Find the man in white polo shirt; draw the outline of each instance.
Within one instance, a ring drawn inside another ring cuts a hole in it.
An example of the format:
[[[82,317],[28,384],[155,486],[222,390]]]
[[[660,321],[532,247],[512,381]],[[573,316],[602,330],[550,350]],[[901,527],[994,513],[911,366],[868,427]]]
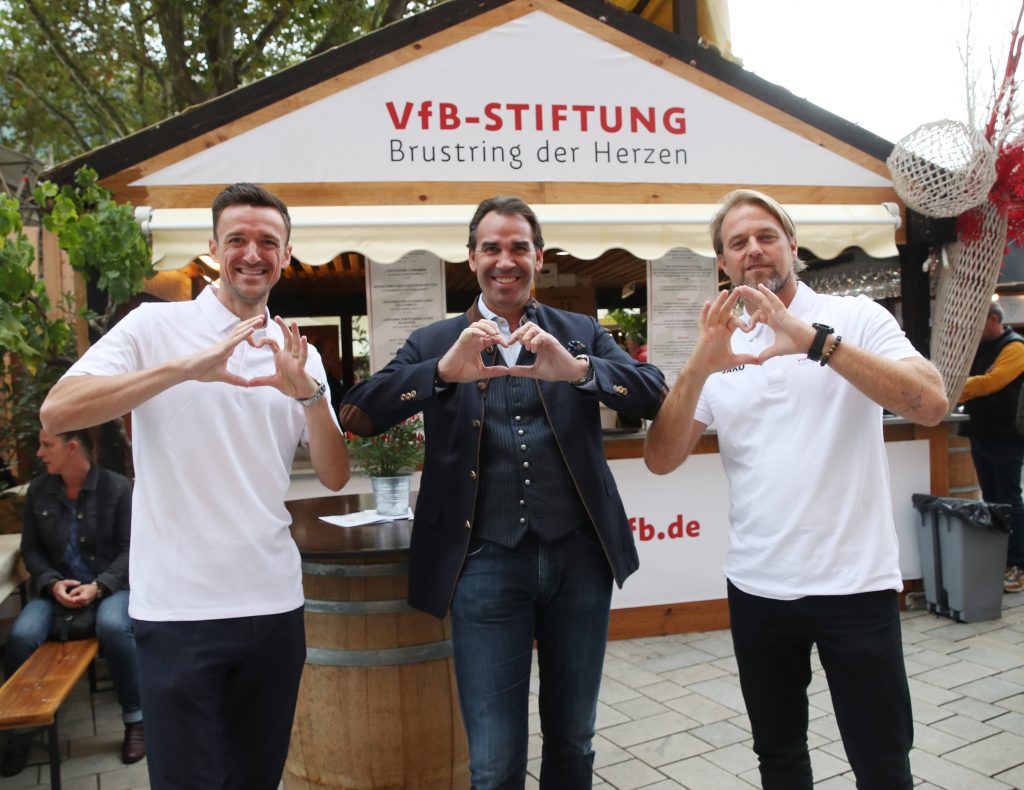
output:
[[[323,362],[296,327],[268,314],[268,295],[291,257],[289,214],[281,200],[257,185],[235,183],[214,199],[210,254],[220,265],[220,285],[208,287],[192,302],[141,305],[87,351],[50,392],[40,412],[45,430],[60,432],[97,424],[131,411],[136,479],[133,503],[130,606],[139,654],[150,780],[153,788],[276,790],[282,773],[305,654],[300,558],[289,532],[290,519],[283,501],[298,444],[307,442],[317,478],[330,489],[339,490],[350,477],[347,449],[327,397]]]
[[[686,459],[709,424],[717,428],[719,446],[730,489],[730,542],[725,566],[733,642],[765,790],[808,790],[813,786],[807,739],[811,647],[815,644],[829,684],[839,730],[859,787],[901,790],[913,787],[908,756],[913,738],[909,691],[903,661],[897,593],[902,587],[882,431],[882,407],[913,422],[930,425],[941,420],[948,408],[940,375],[911,345],[892,316],[869,298],[822,296],[798,281],[797,236],[791,219],[774,199],[752,190],[736,190],[725,197],[710,227],[718,263],[736,286],[705,305],[700,316],[700,338],[647,435],[644,461],[658,475],[673,471]],[[738,317],[733,308],[742,301],[745,313]]]

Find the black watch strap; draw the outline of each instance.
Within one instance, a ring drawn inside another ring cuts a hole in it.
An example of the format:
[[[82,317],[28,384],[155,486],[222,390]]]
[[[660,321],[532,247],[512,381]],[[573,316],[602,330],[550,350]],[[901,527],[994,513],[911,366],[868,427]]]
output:
[[[807,358],[812,361],[820,361],[826,338],[835,332],[832,327],[818,323],[813,323],[812,326],[816,331],[814,339],[807,353]]]

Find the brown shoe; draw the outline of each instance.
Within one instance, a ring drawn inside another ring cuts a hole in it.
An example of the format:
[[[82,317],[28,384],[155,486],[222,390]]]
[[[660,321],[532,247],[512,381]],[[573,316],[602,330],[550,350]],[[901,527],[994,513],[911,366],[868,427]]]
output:
[[[146,754],[144,734],[144,721],[125,724],[125,735],[121,755],[122,762],[126,764],[131,764],[137,762],[143,758]]]

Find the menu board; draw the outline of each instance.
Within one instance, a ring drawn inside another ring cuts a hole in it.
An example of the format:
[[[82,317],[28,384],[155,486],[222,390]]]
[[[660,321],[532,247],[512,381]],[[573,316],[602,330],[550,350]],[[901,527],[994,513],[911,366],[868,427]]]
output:
[[[701,256],[685,248],[674,248],[660,259],[648,261],[647,267],[648,289],[648,328],[647,333],[648,361],[658,366],[666,375],[670,384],[691,353],[698,339],[698,318],[704,303],[714,298],[717,288],[717,266],[714,258]]]
[[[368,261],[367,278],[367,299],[370,340],[370,368],[372,373],[385,366],[402,346],[413,330],[444,318],[446,301],[444,262],[435,255],[424,251],[416,251],[407,254],[394,263],[384,264]]]

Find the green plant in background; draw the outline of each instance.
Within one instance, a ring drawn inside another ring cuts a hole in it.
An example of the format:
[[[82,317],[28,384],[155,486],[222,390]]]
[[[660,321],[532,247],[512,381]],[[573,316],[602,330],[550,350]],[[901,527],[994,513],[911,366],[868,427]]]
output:
[[[12,198],[0,199],[0,335],[0,400],[7,412],[0,421],[0,461],[13,458],[20,453],[23,458],[31,459],[32,455],[27,449],[35,439],[38,429],[38,410],[45,395],[75,357],[71,302],[66,299],[58,313],[64,317],[52,317],[55,312],[44,283],[33,273],[34,250],[23,230],[19,202]]]
[[[607,317],[616,324],[625,336],[636,336],[645,342],[647,335],[647,313],[639,310],[630,310],[618,308],[608,311]]]
[[[58,236],[60,248],[67,252],[71,267],[107,294],[107,304],[102,314],[91,313],[86,316],[92,330],[101,335],[105,333],[117,307],[142,291],[145,279],[154,275],[149,245],[136,220],[131,205],[114,202],[110,192],[98,184],[96,171],[84,166],[75,173],[75,184],[60,187],[50,182],[42,182],[35,187],[34,198],[44,213],[44,227]]]
[[[378,435],[369,437],[357,436],[349,432],[345,432],[351,461],[354,467],[364,470],[369,477],[389,477],[412,473],[423,462],[424,450],[423,421],[418,415],[407,419]]]
[[[11,198],[0,200],[0,381],[0,466],[18,458],[18,477],[27,481],[33,474],[32,450],[38,429],[38,410],[46,394],[77,356],[74,341],[74,298],[64,293],[59,310],[55,310],[43,282],[33,270],[34,250],[23,230],[19,203]],[[75,183],[61,187],[49,182],[39,182],[33,196],[43,216],[44,227],[55,234],[73,269],[106,293],[107,302],[101,314],[83,308],[82,314],[95,334],[104,335],[117,308],[143,290],[145,278],[153,274],[149,246],[128,204],[117,204],[109,191],[98,185],[96,171],[84,167],[76,173]],[[118,421],[126,472],[130,474],[130,445],[122,421]]]

